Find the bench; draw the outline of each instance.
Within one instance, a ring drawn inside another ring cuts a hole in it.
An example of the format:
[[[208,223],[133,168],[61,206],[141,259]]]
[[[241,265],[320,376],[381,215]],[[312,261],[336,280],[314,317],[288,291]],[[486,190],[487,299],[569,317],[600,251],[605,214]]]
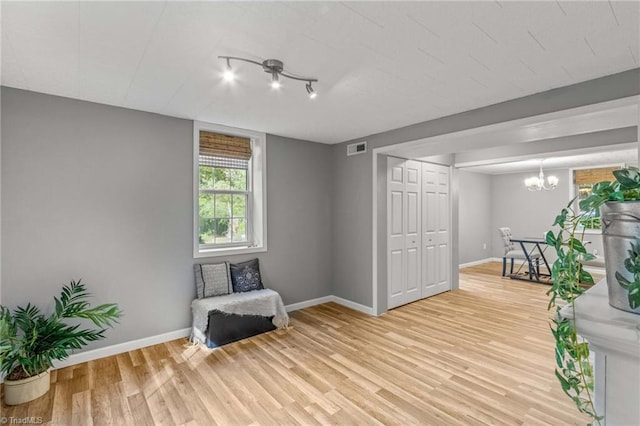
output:
[[[191,337],[192,342],[205,344],[210,348],[220,346],[278,328],[285,329],[288,325],[288,316],[280,295],[273,290],[264,288],[260,280],[258,259],[238,264],[221,263],[217,264],[194,264],[196,279],[197,298],[192,303],[193,322]]]

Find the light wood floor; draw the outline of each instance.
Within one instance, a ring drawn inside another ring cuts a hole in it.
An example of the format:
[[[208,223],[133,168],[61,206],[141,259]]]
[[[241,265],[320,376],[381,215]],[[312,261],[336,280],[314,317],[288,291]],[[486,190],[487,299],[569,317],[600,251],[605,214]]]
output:
[[[332,303],[293,312],[291,330],[271,332],[214,350],[192,347],[183,339],[59,370],[53,372],[51,393],[31,403],[14,407],[2,406],[2,417],[42,416],[45,422],[58,425],[125,424],[140,425],[163,424],[219,425],[350,424],[509,425],[557,425],[586,423],[560,389],[553,374],[554,364],[553,345],[547,322],[547,286],[500,278],[500,263],[464,269],[461,273],[461,289],[396,309],[379,318],[370,317]]]

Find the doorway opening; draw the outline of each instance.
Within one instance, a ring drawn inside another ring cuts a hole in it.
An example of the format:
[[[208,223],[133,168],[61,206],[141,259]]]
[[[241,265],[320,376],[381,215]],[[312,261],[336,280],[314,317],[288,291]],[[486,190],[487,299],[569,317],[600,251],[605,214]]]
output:
[[[469,263],[469,248],[478,249],[476,239],[481,238],[479,248],[487,253],[485,259],[495,259],[498,235],[492,224],[488,226],[490,235],[475,236],[461,221],[469,223],[468,216],[478,215],[479,210],[467,194],[482,182],[473,179],[474,175],[483,176],[485,182],[491,182],[495,175],[505,177],[507,173],[489,172],[489,167],[506,168],[521,164],[539,164],[539,158],[571,160],[584,155],[602,159],[605,153],[618,152],[637,161],[638,135],[638,100],[636,96],[618,100],[481,127],[373,149],[373,227],[372,231],[373,247],[373,311],[377,316],[396,305],[390,302],[390,294],[398,291],[398,283],[395,289],[389,287],[391,269],[403,263],[402,257],[398,257],[395,266],[391,265],[389,237],[390,233],[389,204],[388,157],[395,157],[405,162],[410,161],[432,163],[449,169],[449,224],[450,250],[448,270],[451,290],[457,290],[459,285],[458,269],[460,264]],[[489,183],[484,190],[476,190],[477,199],[485,203],[488,209],[500,208],[506,212],[510,209],[494,206],[496,187]],[[568,167],[559,181],[564,183],[554,191],[566,203],[569,199],[568,185],[572,180]],[[522,199],[535,201],[522,182],[514,178],[509,181],[525,192]],[[471,217],[477,230],[480,222],[493,223],[493,219],[488,220]],[[506,193],[504,202],[519,202]],[[409,234],[406,234],[404,250],[411,248],[406,243]],[[424,257],[424,253],[415,252],[411,255]],[[421,280],[425,275],[425,269],[420,268]],[[520,172],[531,174],[532,170]]]

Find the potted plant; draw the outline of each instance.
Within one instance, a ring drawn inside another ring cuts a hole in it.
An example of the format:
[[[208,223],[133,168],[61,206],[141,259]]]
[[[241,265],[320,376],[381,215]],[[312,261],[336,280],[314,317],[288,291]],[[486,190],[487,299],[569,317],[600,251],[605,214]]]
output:
[[[87,299],[90,295],[80,280],[63,286],[60,298],[54,297],[55,305],[54,312],[47,316],[41,313],[39,308],[30,304],[25,307],[17,307],[12,313],[6,306],[0,306],[0,375],[4,375],[4,396],[6,405],[14,405],[30,401],[43,395],[49,390],[50,382],[49,373],[53,361],[67,359],[71,350],[80,349],[89,342],[104,338],[105,327],[111,327],[122,314],[116,304],[104,304],[91,308]],[[81,328],[79,323],[70,325],[65,322],[70,319],[87,319],[100,328]]]
[[[597,183],[592,187],[592,195],[579,202],[580,212],[575,212],[573,199],[557,216],[553,225],[560,227],[556,234],[550,230],[546,235],[546,243],[555,248],[557,259],[553,264],[551,273],[553,284],[548,293],[550,297],[549,309],[555,308],[555,317],[552,321],[551,330],[556,342],[555,352],[557,367],[555,373],[565,393],[573,400],[580,411],[590,416],[599,424],[602,418],[596,413],[593,401],[594,380],[589,355],[588,343],[578,337],[575,325],[575,317],[567,319],[560,316],[559,311],[563,306],[569,304],[574,312],[574,301],[585,291],[584,284],[594,284],[593,276],[582,267],[584,262],[594,259],[594,255],[588,252],[583,243],[584,230],[581,226],[585,219],[593,218],[599,208],[605,254],[605,266],[610,305],[629,312],[640,313],[640,172],[636,167],[613,171],[616,180]]]

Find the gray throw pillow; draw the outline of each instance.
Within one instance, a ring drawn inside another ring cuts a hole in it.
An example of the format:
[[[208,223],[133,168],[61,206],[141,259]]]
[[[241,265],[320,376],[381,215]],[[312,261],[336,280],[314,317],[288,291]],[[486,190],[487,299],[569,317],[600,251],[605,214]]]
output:
[[[252,260],[236,264],[230,264],[230,268],[233,290],[233,292],[246,292],[248,291],[264,289],[264,287],[261,281],[261,277],[259,267],[259,261],[257,258]]]
[[[194,266],[196,278],[196,282],[197,298],[204,298],[229,294],[232,290],[228,262],[216,264],[199,264]]]
[[[195,264],[194,267],[194,271],[196,286],[196,295],[198,299],[202,299],[204,294],[204,280],[202,272],[202,269],[200,264]]]

